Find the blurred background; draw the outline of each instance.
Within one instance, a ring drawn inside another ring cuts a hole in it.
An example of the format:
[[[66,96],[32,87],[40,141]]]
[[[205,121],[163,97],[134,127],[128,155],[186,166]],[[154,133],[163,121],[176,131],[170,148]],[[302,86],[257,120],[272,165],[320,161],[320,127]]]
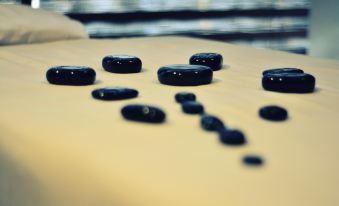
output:
[[[29,5],[35,8],[41,8],[52,11],[62,13],[85,24],[87,31],[91,38],[111,38],[174,35],[181,35],[208,39],[263,48],[285,51],[302,54],[310,54],[316,56],[339,59],[339,44],[335,42],[339,34],[339,25],[337,21],[339,10],[339,0],[208,0],[0,0],[0,2],[11,3],[21,3]]]

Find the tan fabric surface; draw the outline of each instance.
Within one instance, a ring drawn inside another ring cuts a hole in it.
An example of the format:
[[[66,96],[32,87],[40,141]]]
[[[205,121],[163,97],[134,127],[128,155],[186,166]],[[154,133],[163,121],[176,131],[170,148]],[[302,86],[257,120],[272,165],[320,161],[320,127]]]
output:
[[[42,42],[48,42],[60,40],[88,38],[88,36],[83,25],[77,21],[71,20],[67,17],[59,14],[39,9],[33,9],[27,6],[2,4],[0,7],[0,45],[23,44]]]
[[[227,205],[242,206],[320,206],[339,206],[339,162],[338,158],[339,94],[339,62],[291,54],[231,45],[223,43],[185,38],[166,37],[111,40],[81,40],[22,46],[0,47],[0,162],[0,206],[82,206],[86,205],[177,206],[223,206]],[[224,58],[224,69],[214,73],[214,84],[194,87],[177,87],[158,84],[156,72],[161,65],[187,63],[191,54],[204,51],[221,53]],[[230,127],[243,129],[250,143],[244,147],[234,148],[222,145],[218,141],[216,134],[203,131],[200,127],[198,117],[183,114],[179,105],[174,101],[174,93],[181,91],[193,91],[209,113],[217,115]],[[261,87],[261,73],[264,69],[274,67],[299,67],[317,77],[317,91],[311,94],[285,94],[264,91]],[[84,65],[93,67],[97,72],[97,85],[79,87],[49,85],[45,78],[46,69],[56,65]],[[145,124],[125,121],[120,114],[121,107],[130,103],[144,103],[159,106],[167,112],[167,123],[160,125]],[[102,57],[109,54],[129,54],[138,56],[143,60],[144,70],[137,74],[114,74],[105,72],[100,65]],[[105,102],[92,99],[90,94],[93,89],[106,86],[125,86],[139,89],[140,98],[123,101]],[[290,118],[287,122],[273,123],[260,119],[257,114],[260,107],[267,104],[278,104],[288,109]],[[241,164],[241,156],[248,153],[261,154],[267,162],[262,168],[248,168]]]

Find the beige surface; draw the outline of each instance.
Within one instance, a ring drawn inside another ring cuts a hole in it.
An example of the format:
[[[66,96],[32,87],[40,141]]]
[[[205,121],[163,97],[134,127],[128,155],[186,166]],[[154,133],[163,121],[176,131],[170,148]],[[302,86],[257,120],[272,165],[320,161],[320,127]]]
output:
[[[23,44],[42,42],[48,42],[60,40],[76,39],[87,38],[88,36],[83,25],[77,21],[71,20],[68,17],[41,9],[33,9],[27,6],[17,5],[12,5],[0,4],[0,45]]]
[[[0,161],[0,206],[82,206],[86,205],[171,206],[223,206],[227,205],[246,206],[320,206],[339,206],[339,140],[338,136],[339,116],[339,62],[312,58],[304,56],[237,46],[215,42],[184,38],[167,37],[112,40],[80,40],[25,46],[0,47]],[[194,87],[176,87],[158,84],[156,72],[161,65],[186,63],[191,54],[205,51],[220,52],[224,57],[225,68],[214,73],[214,82],[210,85]],[[198,116],[184,115],[172,96],[178,91],[190,91],[196,93],[199,101],[204,104],[208,113],[218,115],[229,127],[240,128],[246,133],[249,143],[246,147],[234,148],[218,144],[217,135],[200,130]],[[261,89],[261,70],[274,67],[299,67],[317,77],[317,91],[311,94],[287,94],[268,92]],[[56,65],[84,65],[93,67],[97,72],[97,85],[78,87],[49,85],[44,78],[47,68]],[[121,106],[130,103],[144,103],[159,106],[167,112],[167,123],[160,125],[126,122],[120,115]],[[140,57],[144,64],[144,72],[137,74],[113,74],[105,72],[101,67],[101,58],[108,54],[132,54]],[[125,101],[104,102],[91,99],[90,92],[95,88],[105,86],[125,86],[139,89],[140,98]],[[262,120],[257,115],[258,109],[265,104],[277,104],[288,108],[290,118],[287,122],[275,123]],[[248,153],[262,154],[267,164],[260,168],[248,168],[241,164],[241,156]]]

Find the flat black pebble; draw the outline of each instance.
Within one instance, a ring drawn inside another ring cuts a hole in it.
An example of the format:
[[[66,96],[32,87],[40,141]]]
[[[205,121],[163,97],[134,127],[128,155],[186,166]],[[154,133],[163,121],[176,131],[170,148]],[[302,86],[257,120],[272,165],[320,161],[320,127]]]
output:
[[[262,85],[265,90],[281,92],[292,93],[309,93],[314,91],[316,79],[311,75],[306,73],[279,73],[277,74],[268,74],[263,76],[262,79]]]
[[[135,121],[151,123],[161,123],[165,121],[165,117],[166,117],[165,113],[159,108],[151,106],[145,105],[140,105],[134,104],[136,105],[128,105],[123,107],[121,111],[122,114],[124,118],[128,120]]]
[[[210,131],[217,131],[225,128],[224,123],[218,118],[214,116],[208,115],[203,115],[201,118],[201,122],[200,122],[203,129]]]
[[[263,71],[262,75],[263,73],[263,75],[272,74],[290,73],[304,73],[304,71],[300,69],[296,68],[274,68],[276,69],[271,69]]]
[[[133,98],[138,96],[138,91],[134,89],[117,87],[107,87],[105,88],[100,88],[93,91],[92,90],[92,95],[95,99],[106,100],[120,100]]]
[[[102,65],[105,70],[109,72],[116,73],[137,73],[141,71],[142,67],[142,62],[138,57],[129,55],[108,55],[110,56],[105,56],[102,61]]]
[[[89,67],[77,66],[55,66],[57,67],[52,67],[47,71],[46,76],[47,79],[50,84],[63,85],[74,85],[78,86],[85,85],[90,85],[94,83],[95,82],[96,74],[95,70]]]
[[[192,65],[178,64],[176,65],[172,65],[164,66],[159,69],[157,73],[158,75],[158,80],[163,84],[177,86],[195,86],[199,85],[210,84],[213,78],[213,72],[211,68],[206,66],[200,65]]]
[[[215,53],[198,53],[191,56],[189,62],[194,65],[202,65],[210,67],[213,71],[216,71],[221,69],[223,64],[223,58],[221,54]]]
[[[259,166],[263,164],[264,163],[263,159],[259,156],[255,155],[247,155],[243,157],[243,163],[250,166]]]
[[[180,92],[176,94],[175,97],[176,102],[181,103],[185,102],[186,101],[195,101],[196,99],[196,98],[195,94],[188,92]]]
[[[224,129],[220,130],[219,131],[219,138],[222,143],[229,145],[242,145],[246,143],[246,140],[244,135],[241,131],[237,130],[233,130]]]
[[[288,114],[287,110],[281,107],[273,105],[268,106],[263,107],[259,110],[259,114],[262,118],[273,121],[282,121],[287,119],[288,115]]]
[[[203,105],[200,104],[200,103],[193,101],[187,101],[182,103],[182,109],[185,113],[190,114],[200,114],[204,113],[204,109]]]

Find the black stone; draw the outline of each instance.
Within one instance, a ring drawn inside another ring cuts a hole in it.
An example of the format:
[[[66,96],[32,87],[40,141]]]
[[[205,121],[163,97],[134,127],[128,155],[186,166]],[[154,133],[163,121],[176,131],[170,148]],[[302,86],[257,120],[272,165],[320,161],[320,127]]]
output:
[[[194,86],[207,84],[211,83],[213,77],[213,73],[212,69],[206,66],[198,65],[193,65],[177,64],[179,65],[174,65],[164,66],[159,69],[157,73],[158,75],[158,79],[162,84],[178,86]]]
[[[151,123],[161,123],[165,121],[166,116],[164,112],[161,109],[154,107],[146,105],[128,105],[124,107],[123,107],[121,111],[122,114],[124,118],[128,120],[135,121]]]
[[[108,87],[106,88],[101,88],[97,89],[92,92],[92,96],[96,99],[105,100],[120,100],[133,98],[138,96],[138,91],[134,89],[117,87]]]
[[[243,163],[250,166],[259,166],[263,164],[264,162],[264,161],[260,156],[254,155],[247,155],[243,157]]]
[[[224,123],[218,118],[214,116],[208,115],[203,115],[201,118],[201,122],[200,122],[203,129],[210,131],[217,131],[225,128]]]
[[[204,113],[204,109],[203,105],[200,104],[200,103],[193,101],[187,101],[182,103],[182,109],[185,113],[190,114],[200,114]]]
[[[315,85],[315,79],[312,75],[304,73],[282,73],[278,74],[268,74],[263,76],[262,79],[262,85],[265,90],[281,92],[292,93],[309,93],[314,91]]]
[[[191,56],[189,62],[194,65],[202,65],[210,67],[213,71],[216,71],[221,69],[223,64],[223,58],[221,54],[215,53],[198,53]]]
[[[181,103],[185,102],[186,101],[195,101],[196,99],[196,98],[195,94],[188,92],[180,92],[176,94],[175,97],[176,102]]]
[[[241,131],[237,130],[234,130],[223,129],[219,130],[219,140],[223,143],[229,145],[242,145],[246,143],[246,140],[244,135]]]
[[[142,64],[141,60],[137,57],[128,55],[111,55],[104,57],[102,61],[102,65],[105,70],[109,72],[116,73],[136,73],[140,72],[142,68]]]
[[[48,70],[46,74],[47,79],[50,84],[63,85],[74,85],[78,86],[85,85],[90,85],[94,83],[95,82],[96,74],[95,70],[89,67],[77,66],[58,66],[48,69]]]
[[[304,73],[304,71],[300,69],[296,68],[274,68],[276,69],[271,69],[263,71],[262,75],[263,73],[263,75],[272,74],[290,73]]]
[[[287,119],[288,115],[288,114],[287,110],[283,108],[278,106],[277,106],[272,105],[263,107],[259,110],[259,114],[262,118],[273,121],[282,121]]]

